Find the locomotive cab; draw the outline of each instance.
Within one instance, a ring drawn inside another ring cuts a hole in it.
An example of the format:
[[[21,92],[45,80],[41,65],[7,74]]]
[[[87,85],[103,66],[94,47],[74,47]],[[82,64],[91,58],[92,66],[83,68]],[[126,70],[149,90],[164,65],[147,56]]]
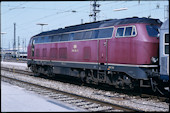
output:
[[[147,35],[148,33],[148,38],[152,40],[152,42],[151,42],[153,46],[153,47],[157,46],[157,53],[153,55],[152,56],[150,60],[151,60],[151,64],[155,64],[158,65],[159,61],[158,62],[159,52],[159,37],[160,33],[159,35],[160,29],[160,25],[148,24],[150,25],[146,25],[147,34],[146,32]]]

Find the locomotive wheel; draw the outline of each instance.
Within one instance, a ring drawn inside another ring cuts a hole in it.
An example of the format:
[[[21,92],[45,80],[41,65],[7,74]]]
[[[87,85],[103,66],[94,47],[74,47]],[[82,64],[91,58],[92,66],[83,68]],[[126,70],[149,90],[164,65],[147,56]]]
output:
[[[33,73],[37,73],[37,69],[36,65],[32,65],[31,64],[30,69]]]
[[[86,76],[85,71],[81,71],[80,73],[80,77],[79,77],[83,83],[84,82],[86,81]]]
[[[53,67],[48,67],[47,69],[48,71],[47,76],[50,77],[54,77],[55,75],[53,72]]]
[[[133,81],[132,78],[131,78],[124,74],[115,74],[117,75],[113,75],[113,81],[112,81],[114,86],[117,88],[124,89],[129,89],[127,90],[131,89],[134,89],[134,85],[132,81]]]
[[[38,72],[38,66],[34,65],[31,65],[30,68],[31,71],[33,72],[35,77],[38,77],[42,75],[39,73]]]
[[[96,84],[97,85],[98,84],[97,79],[96,77],[95,79],[95,75],[93,71],[94,70],[86,70],[85,73],[86,77],[85,78],[86,83],[92,84]]]

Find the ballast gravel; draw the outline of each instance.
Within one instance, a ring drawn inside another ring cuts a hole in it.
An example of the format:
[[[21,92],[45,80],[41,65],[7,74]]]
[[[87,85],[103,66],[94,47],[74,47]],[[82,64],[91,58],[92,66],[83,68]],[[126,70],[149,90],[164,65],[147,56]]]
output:
[[[1,75],[4,75],[15,78],[25,81],[32,82],[32,83],[41,84],[41,85],[59,90],[64,91],[91,98],[94,98],[100,100],[106,101],[111,103],[125,106],[130,107],[141,110],[145,111],[149,111],[154,112],[154,111],[161,112],[161,111],[165,112],[169,112],[169,103],[159,101],[159,100],[152,99],[146,98],[137,98],[134,96],[129,96],[125,94],[121,94],[109,91],[101,90],[88,87],[84,86],[80,86],[68,83],[64,83],[62,82],[56,81],[40,78],[35,77],[31,76],[25,76],[18,74],[13,74],[13,73],[1,70]],[[16,69],[29,70],[27,67],[28,66],[24,63],[23,63],[19,65],[17,64],[16,66],[13,62],[12,66],[11,63],[2,63],[1,61],[1,66],[4,67],[8,67]]]

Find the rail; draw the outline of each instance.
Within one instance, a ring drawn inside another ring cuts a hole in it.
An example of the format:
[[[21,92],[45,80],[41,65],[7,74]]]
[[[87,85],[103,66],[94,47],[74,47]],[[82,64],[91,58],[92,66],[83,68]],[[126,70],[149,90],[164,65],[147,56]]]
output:
[[[39,84],[32,83],[27,81],[19,80],[14,78],[6,77],[1,75],[1,79],[4,78],[19,82],[21,82],[25,84],[35,86],[40,88],[43,89],[49,90],[55,92],[55,94],[61,95],[59,96],[63,98],[61,98],[54,96],[52,97],[55,99],[57,99],[65,101],[65,102],[68,101],[69,104],[69,101],[73,100],[77,100],[76,102],[72,102],[72,104],[76,103],[76,106],[81,107],[84,109],[88,110],[89,111],[124,111],[137,112],[135,111],[140,112],[144,112],[141,110],[137,110],[139,109],[132,108],[125,106],[123,106],[104,101],[91,98],[80,95],[79,95],[72,93],[59,90],[54,89],[49,87],[39,85]],[[2,67],[1,70],[9,71],[13,73],[23,74],[26,75],[31,75],[29,74],[33,75],[33,73],[31,72],[15,69],[12,70],[12,69]],[[64,96],[68,96],[69,97],[69,100],[68,99],[67,101],[67,97]],[[83,101],[83,106],[82,104]],[[42,93],[44,93],[43,91]],[[78,102],[79,101],[81,102]]]

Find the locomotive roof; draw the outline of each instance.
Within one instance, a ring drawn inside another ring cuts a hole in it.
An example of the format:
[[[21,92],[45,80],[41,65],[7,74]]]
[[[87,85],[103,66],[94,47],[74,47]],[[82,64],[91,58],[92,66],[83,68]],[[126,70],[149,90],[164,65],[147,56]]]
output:
[[[116,19],[103,20],[101,21],[94,22],[82,24],[72,26],[64,27],[66,28],[61,28],[54,30],[42,32],[34,36],[34,37],[37,36],[49,35],[61,33],[76,31],[81,30],[96,28],[105,27],[119,25],[125,24],[136,23],[143,23],[158,24],[162,24],[162,22],[158,19],[146,18],[142,18],[134,17],[132,18]]]

